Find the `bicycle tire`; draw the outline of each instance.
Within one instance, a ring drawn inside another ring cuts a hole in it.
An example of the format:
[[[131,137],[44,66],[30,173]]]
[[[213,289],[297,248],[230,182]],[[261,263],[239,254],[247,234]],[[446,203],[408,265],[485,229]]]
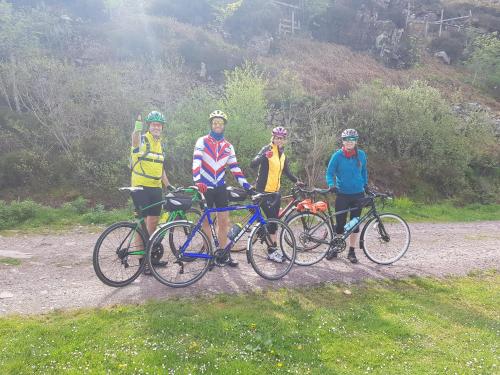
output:
[[[181,220],[186,220],[192,222],[194,225],[198,222],[202,215],[200,211],[196,209],[191,208],[187,210],[186,210],[183,217],[176,218],[174,221]],[[172,251],[177,251],[179,250],[175,248],[175,245],[173,241],[173,235],[174,235],[173,231],[169,231],[169,246]],[[193,215],[191,217],[187,216],[189,215]],[[197,216],[196,218],[193,216]]]
[[[389,213],[382,213],[368,221],[363,228],[360,238],[360,245],[368,259],[378,264],[387,265],[391,264],[402,258],[409,248],[411,240],[411,234],[410,229],[406,221],[398,215]],[[389,246],[390,243],[396,249],[392,250]]]
[[[247,246],[247,257],[255,272],[260,276],[268,280],[278,280],[285,276],[291,269],[294,263],[296,255],[296,250],[295,239],[291,230],[282,220],[272,218],[267,220],[266,224],[260,224],[253,229],[248,239]],[[268,229],[270,224],[274,224],[277,226],[276,233],[278,237],[288,235],[293,246],[279,247],[283,254],[283,263],[275,262],[269,259],[268,249],[272,242],[270,238],[270,234]],[[268,267],[269,271],[264,271],[264,267]],[[282,266],[278,271],[278,264]],[[257,240],[253,239],[258,236]]]
[[[297,252],[295,263],[302,266],[309,266],[318,263],[327,255],[333,236],[332,228],[324,215],[307,211],[304,211],[288,217],[286,224],[290,227],[295,237]],[[291,241],[287,236],[281,236],[280,241]]]
[[[133,255],[129,254],[127,248],[122,248],[126,242],[129,247],[134,238],[127,239],[134,230],[139,235],[145,249],[147,245],[147,239],[139,225],[134,222],[118,222],[105,229],[98,239],[94,247],[93,256],[93,265],[96,275],[104,284],[114,287],[122,287],[127,285],[134,281],[142,272],[145,266],[144,258],[145,256],[145,250],[140,254]],[[112,233],[124,228],[125,235],[115,235],[117,244],[112,245],[107,245],[107,241],[112,241]],[[109,257],[103,257],[104,250],[111,249]],[[111,260],[110,266],[105,266],[104,259],[106,258]],[[113,276],[113,269],[123,277],[120,278]],[[134,260],[132,268],[131,268],[129,260]],[[131,271],[123,272],[129,268]]]
[[[162,284],[172,287],[185,287],[190,285],[201,279],[208,270],[211,262],[211,258],[201,258],[184,256],[177,251],[184,244],[191,232],[196,227],[191,222],[180,220],[169,223],[156,232],[150,240],[146,256],[147,263],[154,277]],[[212,246],[209,239],[202,230],[198,230],[185,252],[212,255]],[[170,251],[165,250],[160,260],[159,264],[153,264],[151,257],[151,251],[155,246],[162,245],[162,241],[169,241],[168,247]],[[174,241],[174,246],[170,248],[170,241]],[[170,237],[169,232],[172,232],[175,237]],[[188,275],[187,279],[179,275]]]

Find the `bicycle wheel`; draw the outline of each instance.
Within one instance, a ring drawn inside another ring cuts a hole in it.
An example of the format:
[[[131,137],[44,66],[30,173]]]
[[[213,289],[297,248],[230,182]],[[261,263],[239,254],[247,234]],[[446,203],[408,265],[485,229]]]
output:
[[[176,217],[174,221],[179,220],[186,220],[194,224],[196,224],[199,220],[201,216],[201,212],[199,210],[191,208],[185,211],[182,216],[180,215]],[[169,245],[171,250],[176,254],[178,254],[179,250],[179,249],[175,247],[177,246],[174,240],[174,229],[173,229],[169,231]],[[186,236],[190,233],[187,229],[188,228],[183,228],[184,232],[185,232]],[[196,258],[192,258],[193,261]]]
[[[289,218],[287,224],[294,234],[296,241],[297,253],[295,261],[296,264],[305,266],[312,265],[322,260],[326,255],[329,249],[333,236],[332,230],[327,220],[323,215],[318,214],[305,211],[297,214]],[[290,242],[289,236],[282,236],[281,241]]]
[[[175,221],[164,226],[151,238],[146,257],[148,265],[150,268],[154,277],[160,282],[165,285],[173,287],[184,287],[192,284],[201,278],[207,271],[210,264],[212,250],[210,242],[204,232],[200,230],[195,232],[191,240],[182,254],[180,250],[191,235],[191,233],[195,226],[191,223],[186,221]],[[199,257],[183,255],[185,253],[193,253],[204,257]],[[160,247],[164,249],[158,257]]]
[[[247,257],[256,273],[262,277],[269,280],[276,280],[285,276],[291,269],[295,260],[296,254],[295,240],[292,230],[282,221],[278,219],[268,219],[266,224],[259,224],[250,234],[248,241]],[[277,238],[288,237],[289,241],[280,241],[280,245],[276,251],[280,252],[281,261],[277,261],[276,258],[271,257],[272,253],[270,253],[274,244],[271,233],[274,229]]]
[[[391,264],[400,259],[406,252],[410,244],[411,238],[409,226],[404,219],[397,215],[388,213],[384,213],[369,220],[365,225],[362,231],[360,239],[360,244],[366,256],[373,262],[386,265]]]
[[[120,222],[114,224],[109,227],[101,234],[96,243],[93,254],[93,266],[97,276],[104,284],[114,287],[121,287],[130,284],[140,275],[144,268],[145,264],[144,260],[147,241],[146,237],[138,224],[134,222]]]

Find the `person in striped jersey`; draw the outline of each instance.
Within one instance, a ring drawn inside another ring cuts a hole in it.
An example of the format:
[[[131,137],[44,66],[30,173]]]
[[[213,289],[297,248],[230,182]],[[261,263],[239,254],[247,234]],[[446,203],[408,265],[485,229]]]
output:
[[[226,207],[228,204],[228,199],[225,181],[225,174],[227,167],[239,184],[246,190],[251,190],[251,187],[240,168],[236,157],[234,148],[224,137],[224,131],[228,119],[226,114],[220,110],[216,110],[209,115],[209,122],[211,129],[209,134],[198,139],[195,145],[193,157],[193,165],[192,169],[194,182],[201,193],[205,195],[206,203],[209,208],[216,207]],[[217,213],[218,235],[221,247],[224,248],[227,243],[227,235],[229,224],[229,212],[222,212]],[[210,237],[211,233],[207,220],[203,224],[203,229]],[[235,267],[238,263],[230,258],[228,265]]]

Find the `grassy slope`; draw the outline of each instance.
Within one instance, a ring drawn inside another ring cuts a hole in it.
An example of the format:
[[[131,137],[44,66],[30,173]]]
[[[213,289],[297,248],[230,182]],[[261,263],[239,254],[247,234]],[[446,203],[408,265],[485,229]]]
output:
[[[408,70],[397,70],[387,68],[368,53],[354,52],[347,47],[331,43],[325,43],[297,38],[283,42],[278,55],[267,57],[260,57],[258,61],[269,70],[277,72],[284,70],[288,70],[297,74],[307,92],[315,95],[328,96],[343,95],[361,84],[377,80],[392,85],[405,85],[414,80],[423,80],[440,90],[442,94],[452,102],[479,102],[489,107],[494,111],[500,114],[500,103],[492,98],[483,94],[475,88],[468,84],[472,79],[469,73],[463,69],[443,64],[436,59],[427,55],[423,56],[420,65]]]
[[[396,281],[372,282],[352,287],[352,296],[341,293],[346,286],[330,285],[313,288],[271,291],[260,293],[229,296],[225,295],[203,299],[183,299],[152,303],[142,306],[121,306],[108,309],[87,310],[30,317],[9,317],[0,319],[0,371],[4,374],[81,372],[162,373],[278,373],[322,374],[329,373],[357,374],[366,373],[390,374],[413,373],[494,373],[498,368],[498,332],[500,328],[497,303],[500,297],[499,275],[493,272],[466,277],[440,280],[416,278]]]

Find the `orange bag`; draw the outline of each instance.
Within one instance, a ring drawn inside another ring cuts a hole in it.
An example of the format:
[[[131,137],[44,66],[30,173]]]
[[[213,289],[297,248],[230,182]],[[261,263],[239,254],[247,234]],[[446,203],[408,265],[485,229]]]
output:
[[[308,211],[313,212],[311,213],[323,212],[327,211],[328,207],[326,202],[322,201],[318,201],[313,203],[311,199],[304,199],[304,200],[298,203],[297,205],[297,209],[299,212]]]

